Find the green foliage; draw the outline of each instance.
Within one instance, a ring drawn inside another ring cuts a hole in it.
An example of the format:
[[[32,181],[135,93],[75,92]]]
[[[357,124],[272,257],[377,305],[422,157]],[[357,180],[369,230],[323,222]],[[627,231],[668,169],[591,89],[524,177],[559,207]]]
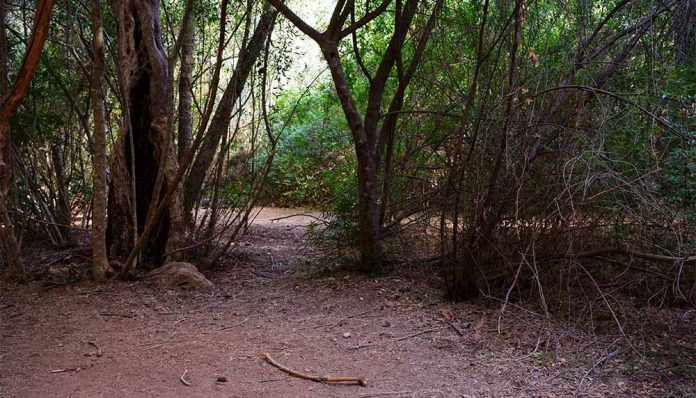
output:
[[[334,201],[335,195],[341,193],[352,182],[354,173],[354,164],[351,154],[351,143],[342,112],[336,101],[332,88],[327,81],[310,88],[309,94],[302,97],[304,89],[286,92],[279,97],[276,106],[277,112],[275,129],[280,130],[288,118],[292,113],[292,122],[285,130],[278,145],[278,153],[269,177],[268,188],[271,195],[267,200],[283,206],[308,206],[329,209]]]

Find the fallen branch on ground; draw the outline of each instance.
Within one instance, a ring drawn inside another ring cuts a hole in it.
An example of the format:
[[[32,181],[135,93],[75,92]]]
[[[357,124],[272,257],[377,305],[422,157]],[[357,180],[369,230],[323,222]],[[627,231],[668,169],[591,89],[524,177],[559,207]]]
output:
[[[450,321],[445,319],[440,319],[441,322],[445,323],[450,327],[460,336],[464,336],[464,333],[455,325]]]
[[[70,368],[54,370],[53,369],[52,373],[56,373],[71,372],[78,372],[83,369],[79,367],[75,367],[77,368]]]
[[[384,342],[387,344],[401,341],[422,335],[428,333],[442,331],[444,328],[432,328],[418,332],[405,336],[389,340],[390,341]],[[351,347],[351,349],[358,349],[377,346],[381,343],[371,343],[367,344],[359,345]]]
[[[181,377],[180,376],[180,380],[184,385],[188,386],[192,385],[185,379],[186,373],[187,375],[188,370],[185,370]]]
[[[96,355],[97,357],[101,357],[102,355],[102,351],[99,345],[94,341],[88,341],[88,345],[89,344],[95,347],[97,351]]]
[[[330,383],[356,383],[362,386],[366,386],[366,380],[361,377],[352,377],[322,376],[310,375],[299,372],[286,367],[278,363],[271,357],[269,353],[264,353],[265,360],[270,364],[279,369],[293,376],[317,382]]]
[[[306,217],[314,219],[319,222],[326,224],[328,223],[327,220],[315,216],[307,213],[297,213],[299,214],[294,214],[292,215],[275,218],[270,220],[271,224],[273,222],[291,218],[296,217]]]
[[[134,314],[126,313],[118,313],[104,312],[100,312],[99,314],[100,316],[111,317],[119,317],[130,318],[134,318],[135,316]]]

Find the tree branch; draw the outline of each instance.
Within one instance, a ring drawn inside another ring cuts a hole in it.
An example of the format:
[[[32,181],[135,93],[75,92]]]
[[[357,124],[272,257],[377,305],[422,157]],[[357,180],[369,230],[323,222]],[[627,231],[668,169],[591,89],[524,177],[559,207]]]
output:
[[[291,23],[308,36],[321,45],[327,41],[324,35],[312,27],[296,14],[288,7],[287,7],[282,0],[268,0],[271,5],[275,8],[288,19]]]

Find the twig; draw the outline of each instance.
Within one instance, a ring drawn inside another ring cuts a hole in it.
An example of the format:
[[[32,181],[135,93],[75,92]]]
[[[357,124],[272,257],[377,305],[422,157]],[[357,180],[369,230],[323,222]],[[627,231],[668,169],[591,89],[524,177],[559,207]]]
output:
[[[186,373],[187,375],[188,370],[185,370],[181,377],[180,376],[180,380],[184,385],[189,386],[191,386],[190,382],[189,382],[185,379]]]
[[[284,378],[268,379],[260,380],[259,383],[263,383],[274,382],[283,381],[289,379],[288,377],[282,377]]]
[[[353,318],[367,314],[381,308],[382,304],[379,305],[373,308],[362,312],[345,317],[334,323],[330,324],[320,325],[313,328],[315,329],[325,327],[333,328],[350,319]]]
[[[299,372],[286,367],[278,363],[271,357],[269,353],[264,353],[265,360],[270,364],[275,367],[293,376],[317,382],[330,383],[356,383],[362,386],[366,386],[367,384],[365,379],[361,377],[347,377],[325,376],[310,375]]]
[[[47,264],[45,268],[49,269],[55,264],[61,261],[69,259],[73,257],[73,255],[69,253],[67,254],[60,256]]]
[[[604,302],[607,308],[611,314],[621,334],[624,338],[627,343],[630,347],[641,359],[644,358],[643,354],[637,350],[637,348],[633,345],[628,337],[624,331],[623,327],[614,310],[607,299],[605,294],[599,286],[594,278],[586,268],[582,264],[578,263],[577,265],[584,271],[594,285]]]
[[[607,347],[606,347],[604,351],[597,361],[593,365],[583,376],[580,381],[577,387],[578,390],[581,390],[584,382],[592,372],[599,366],[605,363],[610,359],[615,356],[619,353],[623,351],[621,348],[617,349],[610,353],[607,353],[609,349],[618,341],[616,340],[612,343]]]
[[[243,320],[233,325],[224,327],[220,330],[222,331],[224,331],[240,326],[248,321],[251,318],[246,318]]]
[[[143,351],[146,351],[156,349],[164,346],[164,344],[156,344],[158,345],[151,346],[143,349]]]
[[[71,372],[78,372],[83,369],[79,367],[75,367],[77,368],[70,368],[54,370],[53,369],[52,373],[56,373]]]
[[[133,318],[136,316],[135,315],[127,313],[118,313],[104,312],[100,312],[99,315],[103,316],[112,317],[116,317]]]
[[[644,252],[630,247],[621,242],[619,242],[616,247],[606,247],[579,253],[569,253],[564,256],[567,258],[580,258],[593,257],[610,254],[622,254],[657,262],[664,262],[671,263],[678,262],[687,263],[696,261],[696,255],[684,256],[683,257],[671,256],[657,254]]]
[[[364,394],[360,395],[360,398],[369,398],[385,396],[398,395],[396,396],[407,395],[412,395],[414,391],[394,391],[390,392],[380,392]]]
[[[443,328],[433,328],[425,330],[405,336],[393,339],[386,342],[387,344],[401,341],[422,335],[423,334],[439,331],[443,330]],[[352,349],[358,349],[376,346],[381,343],[371,343],[369,344],[359,345],[350,348]]]
[[[88,345],[89,344],[93,346],[97,349],[97,354],[96,352],[97,357],[101,357],[102,355],[102,351],[99,345],[94,341],[88,341]]]
[[[464,336],[464,334],[458,327],[448,320],[444,319],[440,319],[440,321],[445,323],[449,326],[460,336]]]
[[[287,216],[280,217],[269,220],[271,223],[275,221],[278,221],[295,217],[306,217],[314,219],[320,222],[324,223],[328,222],[326,220],[307,213],[297,213],[299,214],[295,214]]]

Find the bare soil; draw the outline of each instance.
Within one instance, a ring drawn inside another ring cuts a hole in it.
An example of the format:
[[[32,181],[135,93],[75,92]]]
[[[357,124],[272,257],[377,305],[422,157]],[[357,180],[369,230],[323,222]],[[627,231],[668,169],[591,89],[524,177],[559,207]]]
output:
[[[590,336],[569,325],[545,319],[510,305],[499,323],[500,303],[487,301],[457,304],[444,301],[438,288],[419,279],[396,276],[375,278],[338,273],[327,276],[309,276],[310,263],[316,267],[321,249],[306,242],[304,234],[311,217],[294,217],[271,221],[298,212],[284,209],[265,209],[236,248],[236,253],[216,270],[202,270],[215,285],[212,291],[193,293],[166,291],[146,281],[96,284],[86,281],[59,286],[37,281],[25,286],[0,285],[0,397],[365,397],[640,396],[692,396],[696,391],[694,379],[696,314],[689,310],[643,309],[646,326],[654,319],[669,321],[651,327],[634,346],[641,354],[636,354],[616,332]],[[307,374],[364,377],[368,386],[323,384],[291,376],[262,359],[267,352],[280,364]],[[64,256],[63,262],[79,261],[79,256]]]

